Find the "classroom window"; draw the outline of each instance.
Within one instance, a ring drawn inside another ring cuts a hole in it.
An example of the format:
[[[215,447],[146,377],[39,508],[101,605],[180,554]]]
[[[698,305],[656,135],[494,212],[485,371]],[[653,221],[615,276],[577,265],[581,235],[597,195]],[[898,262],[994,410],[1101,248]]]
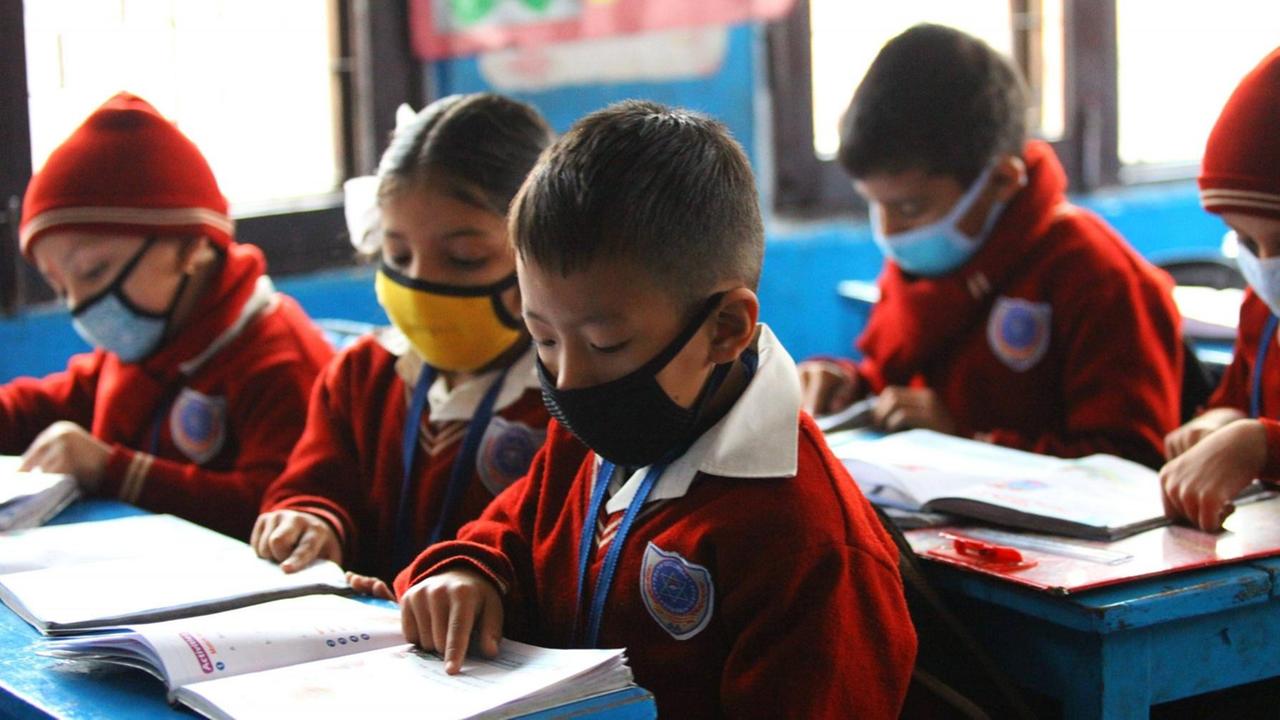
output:
[[[1118,0],[1116,9],[1118,58],[1118,148],[1125,175],[1131,179],[1159,174],[1193,176],[1214,121],[1237,82],[1280,42],[1280,3],[1275,0],[1216,0],[1211,3],[1170,3],[1163,0]]]
[[[301,199],[334,192],[343,174],[341,90],[335,67],[337,36],[334,2],[317,0],[39,0],[25,3],[25,29],[32,165],[37,171],[52,150],[97,106],[120,89],[134,92],[154,104],[202,149],[236,215]]]
[[[952,0],[913,0],[876,4],[873,12],[866,4],[837,0],[810,0],[809,13],[812,85],[813,148],[819,159],[833,159],[839,146],[837,126],[853,92],[884,43],[915,24],[926,22],[950,26],[981,38],[998,51],[1021,61],[1033,100],[1029,113],[1030,125],[1038,135],[1056,139],[1063,131],[1063,53],[1062,0],[1012,3],[1008,0],[972,0],[960,4]]]
[[[1107,27],[1111,0],[968,0],[904,0],[890,4],[851,3],[846,0],[797,0],[791,14],[767,28],[775,170],[770,190],[775,211],[798,218],[862,212],[864,206],[833,159],[839,146],[838,122],[862,76],[885,42],[915,24],[926,22],[950,25],[980,37],[1013,60],[1026,77],[1029,91],[1028,125],[1033,135],[1052,141],[1071,173],[1083,164],[1079,156],[1085,145],[1076,141],[1081,123],[1078,105],[1083,94],[1071,84],[1073,77],[1095,78],[1107,72],[1092,47],[1083,55],[1069,44],[1069,37],[1098,37],[1098,27]],[[1099,173],[1077,175],[1089,180]]]

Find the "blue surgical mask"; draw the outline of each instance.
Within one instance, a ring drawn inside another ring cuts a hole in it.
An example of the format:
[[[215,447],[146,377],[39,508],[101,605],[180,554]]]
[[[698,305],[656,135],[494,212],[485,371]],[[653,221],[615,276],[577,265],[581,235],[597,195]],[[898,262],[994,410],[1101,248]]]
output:
[[[83,340],[92,345],[114,353],[125,363],[136,363],[147,357],[159,346],[165,335],[174,309],[184,289],[189,276],[184,276],[167,310],[161,313],[155,313],[140,308],[124,294],[123,285],[156,239],[151,236],[106,289],[71,309],[73,327]]]
[[[1240,242],[1234,231],[1230,231],[1227,235],[1232,237],[1238,249],[1237,258],[1238,266],[1244,278],[1253,291],[1270,309],[1273,314],[1280,315],[1280,257],[1260,258],[1251,251],[1245,244]]]
[[[871,209],[871,226],[873,239],[884,255],[892,260],[905,272],[925,277],[943,275],[957,268],[970,258],[984,243],[1004,207],[1004,202],[993,203],[977,237],[968,237],[956,225],[972,208],[992,174],[992,166],[988,166],[944,217],[933,223],[890,235],[884,235],[882,220],[877,204],[873,203]]]

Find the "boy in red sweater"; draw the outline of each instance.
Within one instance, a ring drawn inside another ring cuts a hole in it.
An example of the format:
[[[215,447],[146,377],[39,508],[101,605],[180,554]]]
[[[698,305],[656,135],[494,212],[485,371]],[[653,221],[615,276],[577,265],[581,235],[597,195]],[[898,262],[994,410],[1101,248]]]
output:
[[[844,117],[839,160],[870,207],[872,235],[887,258],[879,282],[881,296],[858,343],[863,361],[819,360],[801,365],[806,410],[820,414],[833,412],[870,393],[878,394],[873,417],[885,431],[920,427],[1067,458],[1105,451],[1158,467],[1164,434],[1177,425],[1182,371],[1178,315],[1171,296],[1171,280],[1140,257],[1100,218],[1067,202],[1065,173],[1047,143],[1026,140],[1024,88],[1015,68],[983,42],[951,28],[921,24],[886,43],[859,86]]]
[[[751,172],[744,154],[719,122],[634,100],[588,115],[544,155],[517,196],[511,220],[525,315],[536,344],[543,396],[555,420],[529,474],[498,497],[479,519],[461,529],[457,540],[431,546],[395,580],[408,640],[443,652],[448,672],[458,672],[469,644],[492,656],[503,634],[556,648],[625,646],[637,682],[654,691],[661,716],[896,718],[915,659],[915,637],[904,601],[895,547],[801,405],[794,364],[768,328],[756,323],[763,234]]]
[[[309,388],[332,350],[295,301],[273,291],[260,250],[234,242],[226,203],[202,154],[179,130],[142,99],[121,92],[95,111],[49,158],[27,188],[20,230],[21,249],[69,306],[76,331],[96,350],[72,358],[66,370],[41,379],[21,378],[0,388],[0,454],[26,453],[21,467],[74,474],[86,493],[119,498],[152,511],[176,514],[241,539],[248,536],[264,487],[279,473],[299,434]]]
[[[1280,119],[1280,53],[1277,49],[1245,77],[1229,99],[1208,139],[1199,180],[1203,207],[1221,217],[1238,239],[1240,269],[1249,285],[1241,311],[1233,359],[1209,404],[1210,409],[1167,436],[1166,449],[1170,461],[1160,473],[1168,515],[1186,518],[1204,530],[1217,531],[1233,509],[1231,499],[1256,478],[1280,480],[1280,355],[1275,351],[1277,316],[1280,312],[1280,138],[1275,131]]]
[[[287,572],[301,568],[318,556],[335,560],[352,572],[389,580],[428,544],[453,537],[458,527],[479,515],[493,497],[525,473],[544,437],[548,416],[541,401],[529,336],[520,320],[514,254],[507,239],[506,210],[529,169],[552,138],[550,129],[534,108],[494,94],[444,97],[397,131],[379,167],[377,198],[381,226],[364,249],[381,254],[375,290],[396,329],[362,338],[327,368],[313,393],[305,430],[282,476],[269,488],[251,541],[261,556],[279,561]]]

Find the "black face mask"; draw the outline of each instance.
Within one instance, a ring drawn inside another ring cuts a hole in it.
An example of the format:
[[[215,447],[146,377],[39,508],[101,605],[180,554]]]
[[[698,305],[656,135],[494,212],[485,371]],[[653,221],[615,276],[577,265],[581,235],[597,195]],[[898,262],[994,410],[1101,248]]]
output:
[[[724,293],[720,293],[711,297],[689,325],[664,349],[638,369],[618,379],[589,387],[564,390],[557,389],[555,380],[538,358],[537,365],[544,401],[551,415],[598,455],[620,466],[641,467],[672,460],[684,451],[693,440],[692,434],[703,405],[723,382],[733,363],[716,366],[691,408],[684,408],[672,400],[658,383],[656,376],[687,344],[717,307]]]

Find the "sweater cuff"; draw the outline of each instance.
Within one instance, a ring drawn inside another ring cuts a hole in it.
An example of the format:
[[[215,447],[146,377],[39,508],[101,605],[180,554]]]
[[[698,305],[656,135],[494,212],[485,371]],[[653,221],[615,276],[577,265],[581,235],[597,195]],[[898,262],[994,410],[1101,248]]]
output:
[[[462,541],[448,541],[431,546],[425,550],[407,567],[399,573],[394,582],[394,588],[397,598],[402,598],[408,590],[430,576],[459,565],[464,565],[479,572],[492,582],[502,596],[507,596],[510,585],[502,572],[493,566],[493,550],[477,543]]]
[[[135,451],[114,443],[97,490],[97,495],[117,498],[127,503],[136,504],[147,481],[149,473],[155,457],[146,453]]]
[[[324,499],[312,498],[304,496],[277,503],[269,508],[263,508],[262,513],[284,510],[290,510],[310,514],[320,518],[329,525],[349,558],[354,556],[355,548],[348,547],[348,543],[353,539],[348,531],[347,518],[337,511],[324,504]]]
[[[1273,483],[1280,482],[1280,422],[1267,418],[1259,418],[1266,434],[1266,444],[1267,448],[1266,461],[1259,475],[1260,479]]]

